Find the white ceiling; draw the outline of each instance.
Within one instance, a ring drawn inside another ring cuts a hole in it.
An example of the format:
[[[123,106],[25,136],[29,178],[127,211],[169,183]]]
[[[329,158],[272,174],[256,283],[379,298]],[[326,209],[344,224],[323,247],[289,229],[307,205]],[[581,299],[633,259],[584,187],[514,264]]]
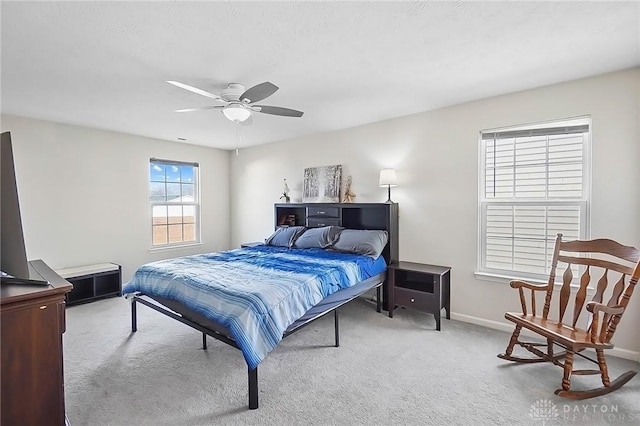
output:
[[[174,109],[217,103],[164,82],[172,79],[218,94],[232,81],[250,86],[269,80],[281,89],[261,103],[305,111],[303,118],[289,118],[255,113],[252,125],[242,127],[241,147],[261,144],[350,127],[469,101],[640,65],[640,1],[627,2],[398,2],[232,2],[1,2],[1,109],[6,113],[171,140],[186,138],[188,142],[226,149],[236,148],[236,126],[216,110],[175,114]]]

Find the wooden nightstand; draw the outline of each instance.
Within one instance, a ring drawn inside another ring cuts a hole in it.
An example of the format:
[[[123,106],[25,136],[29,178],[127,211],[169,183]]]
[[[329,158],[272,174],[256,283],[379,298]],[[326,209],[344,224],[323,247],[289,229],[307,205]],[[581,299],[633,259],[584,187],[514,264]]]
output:
[[[388,300],[389,317],[393,318],[393,311],[397,305],[408,307],[424,312],[434,314],[436,322],[436,330],[441,331],[441,309],[446,309],[446,319],[450,319],[450,267],[400,261],[402,262],[392,263],[388,268],[389,275],[388,290],[389,302]]]

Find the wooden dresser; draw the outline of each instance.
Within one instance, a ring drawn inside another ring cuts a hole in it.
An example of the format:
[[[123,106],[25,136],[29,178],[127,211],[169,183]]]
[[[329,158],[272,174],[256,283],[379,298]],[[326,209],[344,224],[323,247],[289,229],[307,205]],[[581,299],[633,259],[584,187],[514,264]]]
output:
[[[72,285],[58,275],[41,260],[29,262],[31,278],[46,280],[51,285],[43,286],[3,284],[1,288],[0,322],[1,350],[0,368],[2,401],[0,423],[4,425],[65,425],[63,357],[62,334],[65,330],[65,294],[72,290]]]

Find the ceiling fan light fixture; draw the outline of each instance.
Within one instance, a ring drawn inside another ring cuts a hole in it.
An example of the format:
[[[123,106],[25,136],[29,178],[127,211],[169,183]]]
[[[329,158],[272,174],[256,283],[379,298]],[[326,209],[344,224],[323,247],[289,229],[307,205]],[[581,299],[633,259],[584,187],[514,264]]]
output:
[[[241,105],[234,104],[230,104],[222,109],[222,113],[224,114],[226,118],[234,122],[243,122],[249,118],[251,114],[249,110],[245,108]]]

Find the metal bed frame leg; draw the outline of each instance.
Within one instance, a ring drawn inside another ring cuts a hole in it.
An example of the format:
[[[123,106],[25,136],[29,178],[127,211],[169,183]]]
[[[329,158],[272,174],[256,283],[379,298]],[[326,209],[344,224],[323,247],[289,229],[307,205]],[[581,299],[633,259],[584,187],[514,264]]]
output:
[[[132,332],[136,332],[137,330],[137,308],[136,301],[135,297],[132,298],[131,307],[131,314],[132,322],[131,324]]]
[[[380,285],[376,287],[376,309],[378,313],[381,313],[382,304],[381,301],[381,285]]]
[[[258,408],[258,371],[257,367],[253,369],[248,368],[248,373],[249,395],[249,409],[253,410]]]
[[[335,309],[334,312],[335,335],[335,347],[339,347],[339,324],[338,309]]]
[[[203,350],[207,350],[207,339],[206,341],[207,336],[206,333],[202,333],[202,342]]]

